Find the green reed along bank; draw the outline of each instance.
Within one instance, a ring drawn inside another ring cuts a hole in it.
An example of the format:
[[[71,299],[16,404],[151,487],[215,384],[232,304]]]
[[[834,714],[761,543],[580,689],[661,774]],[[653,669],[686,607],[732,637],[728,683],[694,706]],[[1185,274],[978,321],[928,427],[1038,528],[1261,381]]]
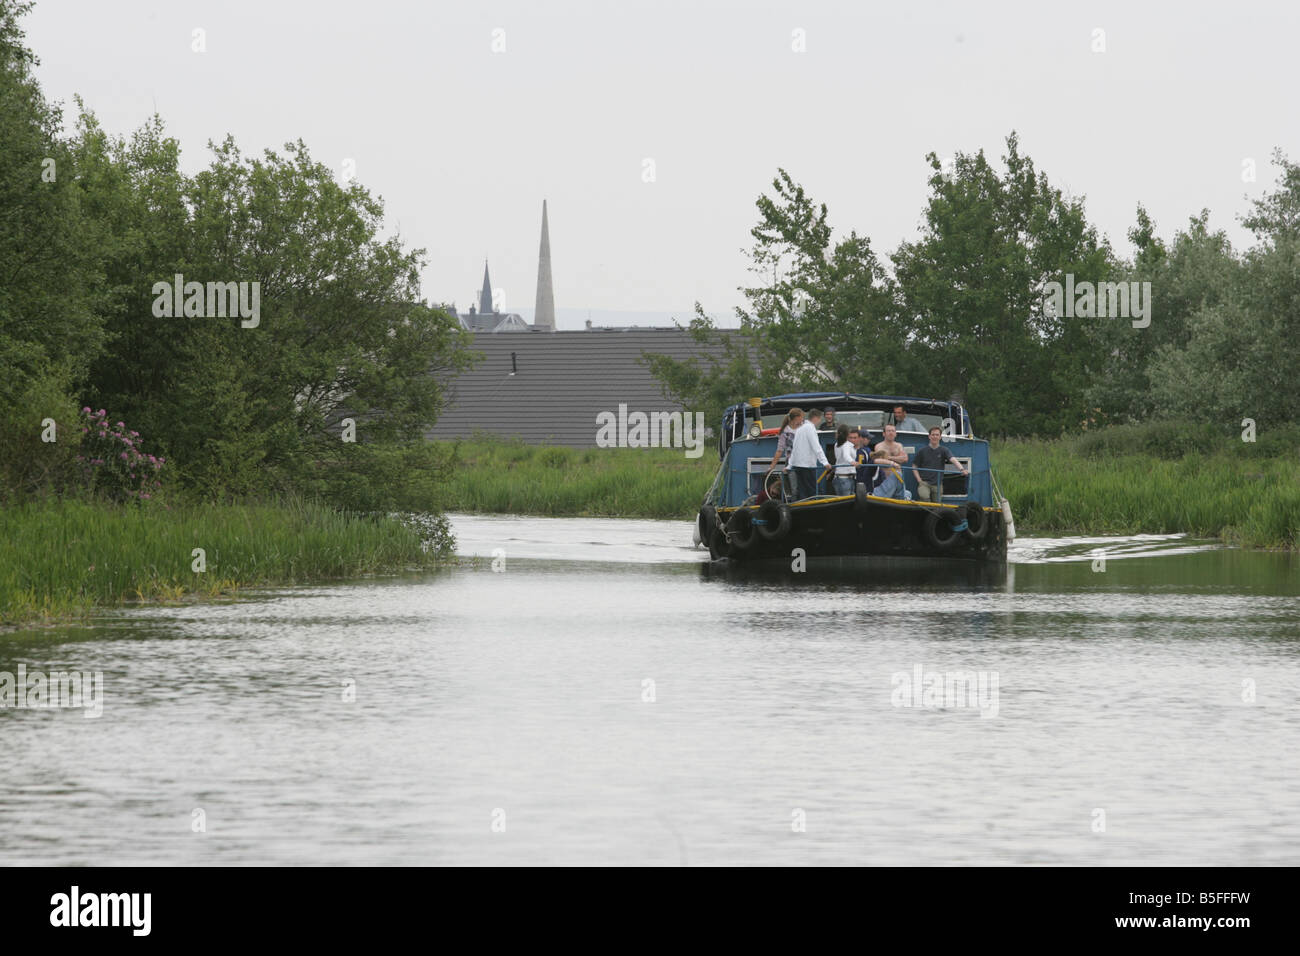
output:
[[[249,586],[285,585],[432,566],[443,559],[447,542],[436,534],[431,538],[405,520],[343,513],[323,506],[296,502],[241,504],[120,505],[67,499],[51,499],[12,505],[0,510],[0,623],[9,625],[79,615],[97,606],[114,606],[130,600],[177,599],[187,594],[210,596]]]

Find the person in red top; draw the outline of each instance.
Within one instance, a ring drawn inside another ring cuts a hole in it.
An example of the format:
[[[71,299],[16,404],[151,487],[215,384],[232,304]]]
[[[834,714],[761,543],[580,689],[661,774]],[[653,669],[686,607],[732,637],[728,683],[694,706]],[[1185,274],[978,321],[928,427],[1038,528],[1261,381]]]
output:
[[[769,473],[763,486],[756,497],[755,504],[760,506],[769,500],[781,501],[781,476],[776,474]]]

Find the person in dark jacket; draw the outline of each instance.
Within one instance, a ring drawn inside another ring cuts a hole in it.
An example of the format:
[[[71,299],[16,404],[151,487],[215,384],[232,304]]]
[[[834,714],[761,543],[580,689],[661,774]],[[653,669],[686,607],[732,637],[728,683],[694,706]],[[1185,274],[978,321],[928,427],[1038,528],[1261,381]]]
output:
[[[849,432],[849,439],[855,445],[856,482],[866,485],[869,494],[874,486],[877,467],[871,464],[873,445],[868,431],[855,428],[851,428]]]

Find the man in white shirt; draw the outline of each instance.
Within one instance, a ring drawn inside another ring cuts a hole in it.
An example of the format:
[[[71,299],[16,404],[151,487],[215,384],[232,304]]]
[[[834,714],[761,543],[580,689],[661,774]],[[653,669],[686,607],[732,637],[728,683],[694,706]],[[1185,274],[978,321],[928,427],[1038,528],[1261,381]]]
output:
[[[820,412],[814,409],[808,415],[804,422],[796,429],[788,461],[789,470],[795,475],[798,499],[810,498],[817,493],[818,477],[821,471],[829,468],[829,462],[819,441],[817,432],[822,417]]]

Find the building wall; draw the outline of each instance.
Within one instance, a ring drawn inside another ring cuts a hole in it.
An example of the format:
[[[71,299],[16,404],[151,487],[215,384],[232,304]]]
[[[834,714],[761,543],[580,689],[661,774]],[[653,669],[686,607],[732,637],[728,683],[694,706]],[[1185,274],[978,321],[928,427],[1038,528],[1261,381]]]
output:
[[[663,353],[681,359],[700,354],[703,349],[680,329],[652,329],[534,332],[507,334],[475,333],[473,348],[485,356],[473,370],[459,377],[450,389],[449,404],[428,437],[436,439],[468,438],[477,430],[504,437],[518,436],[528,443],[595,447],[597,413],[604,411],[618,412],[619,403],[627,403],[629,411],[679,411],[681,406],[662,398],[658,381],[637,360],[644,352]],[[512,351],[518,372],[510,376]],[[708,427],[716,430],[718,422],[705,422]]]

